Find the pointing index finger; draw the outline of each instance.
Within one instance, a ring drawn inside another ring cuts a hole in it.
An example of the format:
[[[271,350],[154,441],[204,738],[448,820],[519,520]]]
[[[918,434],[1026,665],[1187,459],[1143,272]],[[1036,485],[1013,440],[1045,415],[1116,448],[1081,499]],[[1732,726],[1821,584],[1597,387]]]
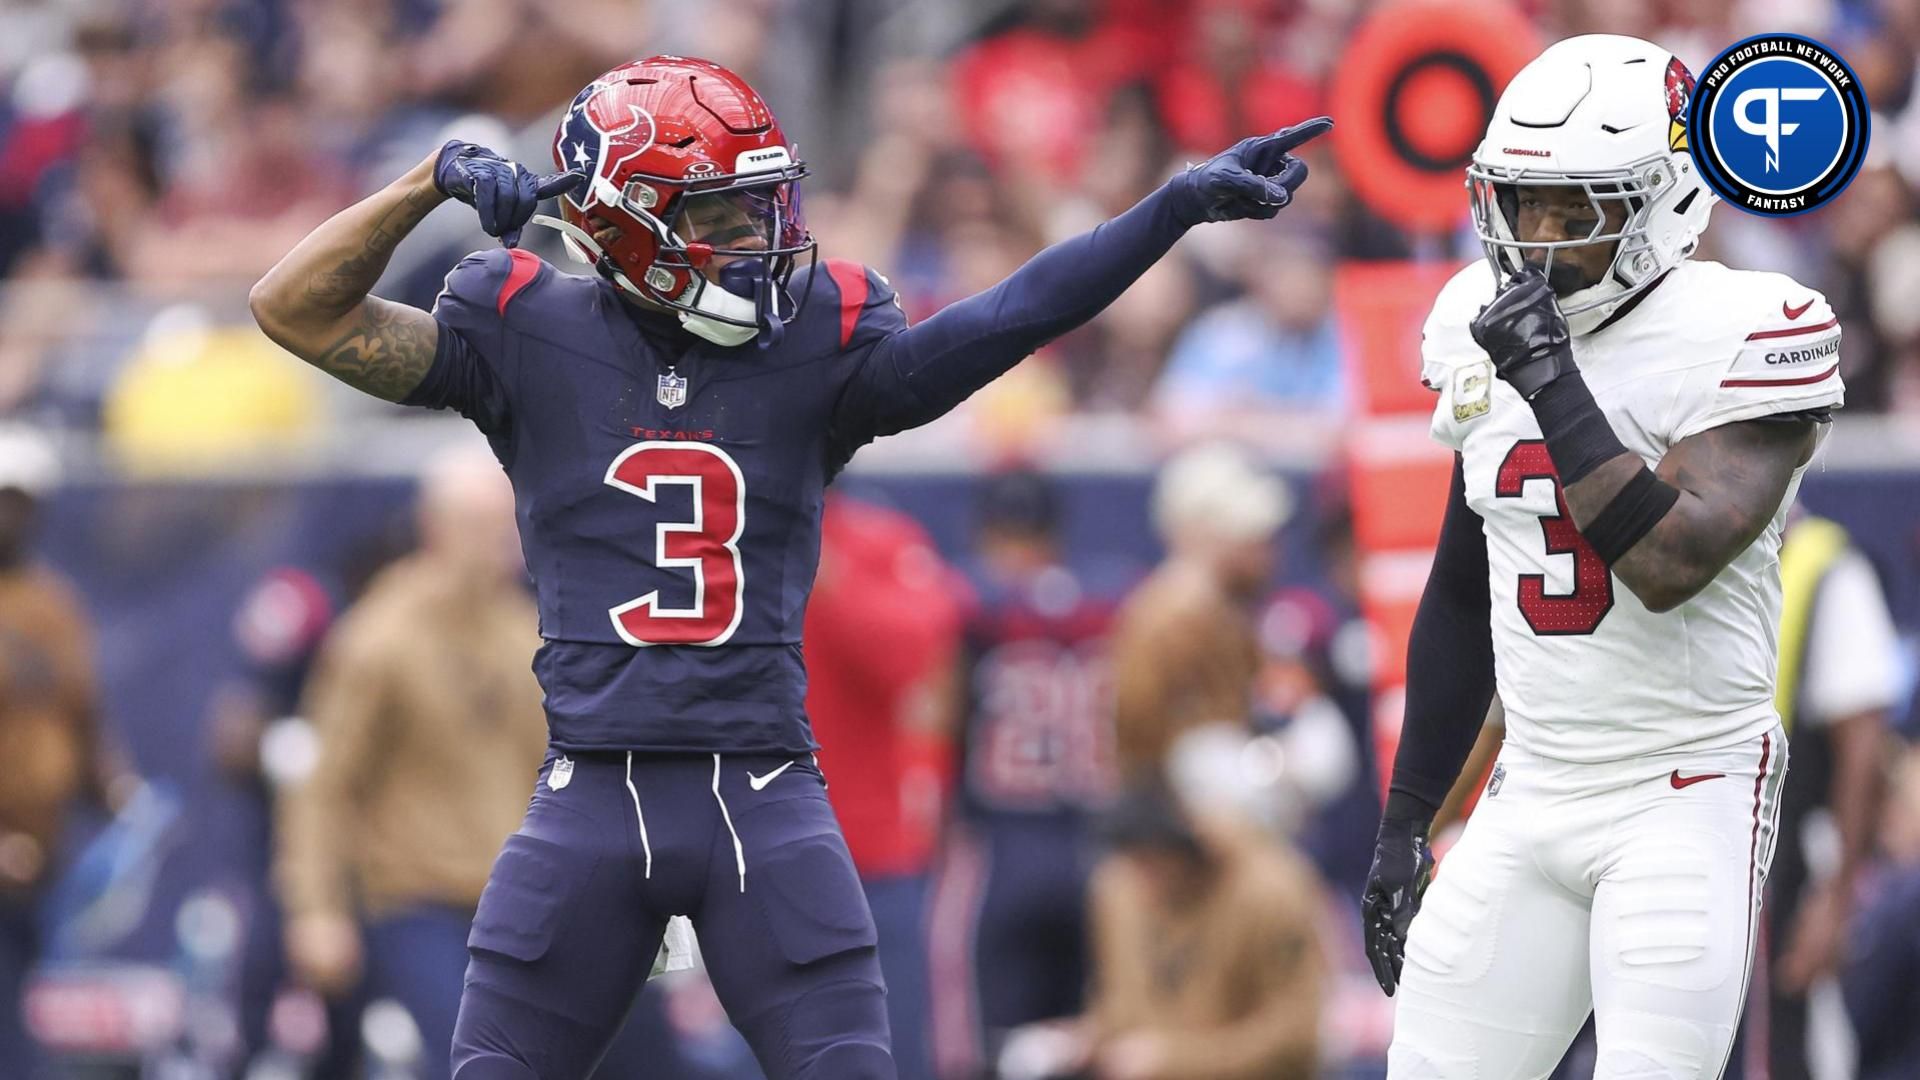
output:
[[[544,199],[558,195],[571,193],[580,187],[587,179],[584,174],[575,170],[541,177],[536,184],[537,198]]]
[[[1270,145],[1284,152],[1288,152],[1325,133],[1333,128],[1334,122],[1330,117],[1320,116],[1277,131],[1272,137],[1273,141]]]

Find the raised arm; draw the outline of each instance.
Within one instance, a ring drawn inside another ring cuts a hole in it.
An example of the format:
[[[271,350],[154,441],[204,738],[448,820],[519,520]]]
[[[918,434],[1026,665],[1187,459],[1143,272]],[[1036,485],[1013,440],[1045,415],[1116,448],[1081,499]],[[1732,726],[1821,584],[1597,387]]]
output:
[[[358,390],[399,403],[418,387],[434,362],[439,334],[435,319],[425,311],[369,295],[400,242],[442,201],[451,197],[477,208],[482,228],[512,248],[540,200],[569,190],[585,180],[572,172],[543,177],[476,145],[451,140],[393,183],[324,222],[275,265],[250,291],[249,305],[262,330],[279,345]]]
[[[1815,447],[1815,418],[1794,411],[1793,398],[1762,398],[1713,417],[1728,420],[1678,440],[1654,470],[1623,444],[1587,386],[1572,356],[1569,329],[1544,275],[1531,266],[1510,278],[1470,325],[1475,340],[1486,350],[1499,374],[1528,402],[1540,426],[1577,527],[1596,552],[1650,611],[1668,612],[1695,596],[1760,535],[1779,508],[1796,469],[1810,459]],[[1726,379],[1722,387],[1743,387],[1754,379]],[[1791,388],[1801,379],[1759,385]],[[1779,414],[1762,411],[1778,399]]]
[[[1780,506],[1795,469],[1806,462],[1813,451],[1815,420],[1796,417],[1738,422],[1707,430],[1675,443],[1652,473],[1675,493],[1669,508],[1611,564],[1612,571],[1651,611],[1670,611],[1699,592],[1759,536]],[[1630,488],[1643,485],[1644,462],[1623,448],[1580,481],[1565,486],[1568,507],[1581,531],[1588,534],[1602,523],[1606,508]]]
[[[434,359],[437,339],[436,321],[426,311],[369,295],[401,240],[447,197],[433,184],[434,157],[429,157],[388,186],[325,221],[284,257],[251,289],[248,305],[265,334],[293,354],[359,390],[389,401],[400,401],[420,383]]]
[[[950,305],[912,328],[900,329],[876,342],[841,405],[838,425],[864,438],[893,433],[934,420],[1050,341],[1096,316],[1163,256],[1189,228],[1204,221],[1274,218],[1307,177],[1307,166],[1289,152],[1333,127],[1323,116],[1265,136],[1247,139],[1209,160],[1180,173],[1128,211],[1088,232],[1050,246],[994,287]]]

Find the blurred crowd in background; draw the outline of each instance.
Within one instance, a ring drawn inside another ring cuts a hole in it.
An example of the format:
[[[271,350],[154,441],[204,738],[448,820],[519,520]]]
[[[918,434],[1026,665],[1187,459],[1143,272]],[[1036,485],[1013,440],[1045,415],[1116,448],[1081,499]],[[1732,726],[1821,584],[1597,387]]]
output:
[[[1041,246],[1123,209],[1183,162],[1339,104],[1326,91],[1367,0],[738,0],[588,0],[560,5],[524,0],[7,0],[0,20],[0,412],[28,412],[86,432],[99,428],[144,458],[228,437],[274,445],[335,432],[366,404],[318,396],[244,324],[243,288],[326,214],[389,180],[454,133],[546,167],[557,113],[580,85],[616,62],[649,52],[678,51],[726,62],[762,88],[811,167],[806,213],[826,255],[863,260],[890,274],[913,316],[992,283]],[[1045,446],[1051,420],[1065,415],[1139,418],[1158,446],[1202,430],[1272,440],[1338,416],[1351,395],[1330,292],[1337,259],[1473,258],[1464,197],[1454,233],[1411,237],[1361,206],[1322,144],[1303,203],[1266,229],[1202,230],[1102,316],[982,396],[966,424],[986,425],[998,447]],[[1920,11],[1914,0],[1529,0],[1544,39],[1595,29],[1648,36],[1698,68],[1719,46],[1760,29],[1810,32],[1838,48],[1860,73],[1876,115],[1871,159],[1851,192],[1818,217],[1764,221],[1722,209],[1704,255],[1788,272],[1826,291],[1848,328],[1849,413],[1920,410],[1920,316],[1906,298],[1919,284],[1920,111],[1910,107]],[[466,215],[442,210],[398,254],[383,291],[425,305],[456,256],[486,241]],[[195,392],[201,382],[254,389],[231,402]],[[535,249],[564,262],[551,233]]]
[[[97,806],[84,850],[45,820],[0,841],[0,974],[42,957],[40,982],[0,984],[0,1007],[27,1014],[76,1076],[317,1076],[430,1077],[493,832],[512,827],[518,799],[474,800],[531,782],[540,724],[517,652],[530,650],[499,495],[458,462],[423,463],[366,433],[447,424],[335,388],[267,343],[246,317],[246,287],[319,221],[458,136],[545,169],[560,108],[595,74],[644,53],[678,51],[731,65],[764,92],[811,168],[804,209],[823,252],[887,272],[912,318],[996,282],[1042,246],[1124,209],[1185,162],[1340,104],[1329,93],[1363,0],[0,0],[0,418],[54,431],[77,491],[19,443],[0,443],[0,753],[0,767],[47,752],[49,771],[0,775],[0,814],[74,798]],[[1046,473],[1095,427],[1157,455],[1224,434],[1263,451],[1325,457],[1356,395],[1333,292],[1342,261],[1475,259],[1463,188],[1454,230],[1414,236],[1367,209],[1318,143],[1301,200],[1272,224],[1197,230],[1107,312],[987,389],[948,422],[946,476],[851,474],[833,511],[806,635],[823,763],[881,931],[905,1077],[1129,1080],[1379,1074],[1391,1014],[1360,960],[1355,905],[1379,808],[1370,653],[1341,478],[1198,449],[1167,471],[1053,481]],[[1764,221],[1721,208],[1703,255],[1789,273],[1825,291],[1846,327],[1847,414],[1920,414],[1920,108],[1914,107],[1920,0],[1536,0],[1522,5],[1545,39],[1598,30],[1647,36],[1698,68],[1725,44],[1761,29],[1812,33],[1851,61],[1876,112],[1871,155],[1851,190],[1819,215]],[[1920,1062],[1904,1010],[1920,980],[1920,767],[1907,758],[1880,804],[1855,806],[1845,874],[1876,938],[1853,1020],[1863,1060]],[[651,985],[602,1077],[752,1075],[709,990],[684,976]],[[427,307],[457,257],[490,242],[460,207],[437,211],[400,249],[378,292]],[[1909,712],[1905,653],[1852,678],[1847,708],[1882,730]],[[1814,501],[1896,516],[1912,479],[1851,488],[1813,478]],[[1807,963],[1830,991],[1856,900],[1822,895],[1833,934]],[[79,592],[38,576],[16,493],[45,504],[45,552]],[[440,684],[497,724],[481,739],[447,735]],[[1124,775],[1162,772],[1178,797],[1107,803]],[[1878,566],[1912,580],[1910,538],[1863,534]],[[445,582],[486,582],[497,608],[447,607]],[[321,478],[293,487],[259,474],[278,460]],[[158,471],[224,485],[114,486]],[[421,667],[501,676],[408,682]],[[564,263],[557,240],[529,229],[533,250]],[[57,630],[37,667],[18,644]],[[94,435],[118,470],[87,469]],[[455,626],[443,653],[411,651]],[[1887,620],[1870,649],[1898,650]]]

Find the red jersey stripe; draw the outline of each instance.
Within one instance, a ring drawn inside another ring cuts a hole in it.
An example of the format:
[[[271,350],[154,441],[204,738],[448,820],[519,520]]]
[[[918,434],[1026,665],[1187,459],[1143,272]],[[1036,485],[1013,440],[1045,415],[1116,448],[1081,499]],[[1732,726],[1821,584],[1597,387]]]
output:
[[[1837,316],[1819,324],[1801,327],[1755,332],[1747,336],[1746,341],[1754,341],[1809,334],[1837,327]]]
[[[515,248],[507,250],[512,264],[508,276],[502,285],[497,298],[497,312],[503,316],[508,304],[516,294],[530,284],[540,269],[541,259],[529,252]]]
[[[846,347],[850,343],[855,327],[868,295],[868,284],[865,270],[859,263],[842,259],[826,259],[825,264],[827,271],[839,290],[841,299],[841,346]]]
[[[1725,379],[1719,385],[1724,388],[1755,387],[1781,387],[1814,384],[1836,375],[1840,366],[1837,362],[1829,368],[1818,374],[1796,378],[1784,379]]]

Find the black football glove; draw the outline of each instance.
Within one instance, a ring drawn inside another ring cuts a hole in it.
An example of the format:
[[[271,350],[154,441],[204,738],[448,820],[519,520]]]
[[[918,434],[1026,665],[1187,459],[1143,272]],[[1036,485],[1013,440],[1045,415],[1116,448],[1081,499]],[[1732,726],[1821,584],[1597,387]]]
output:
[[[1529,401],[1550,382],[1577,370],[1570,347],[1570,332],[1547,279],[1540,269],[1530,264],[1511,277],[1470,323],[1471,336],[1489,355],[1499,375]]]
[[[583,173],[571,172],[548,175],[536,174],[482,146],[452,139],[443,146],[436,160],[433,172],[434,185],[444,194],[476,208],[484,232],[501,239],[505,247],[517,247],[522,229],[536,212],[540,200],[573,191],[587,180]]]
[[[1393,995],[1400,979],[1408,930],[1432,875],[1433,860],[1425,838],[1426,822],[1388,818],[1381,823],[1364,896],[1362,910],[1366,952],[1377,981],[1388,997]]]
[[[1334,127],[1332,119],[1322,116],[1261,136],[1247,138],[1206,161],[1191,166],[1173,181],[1179,194],[1178,217],[1189,226],[1204,221],[1223,221],[1249,218],[1270,219],[1291,202],[1293,193],[1307,179],[1308,165],[1289,152]]]

